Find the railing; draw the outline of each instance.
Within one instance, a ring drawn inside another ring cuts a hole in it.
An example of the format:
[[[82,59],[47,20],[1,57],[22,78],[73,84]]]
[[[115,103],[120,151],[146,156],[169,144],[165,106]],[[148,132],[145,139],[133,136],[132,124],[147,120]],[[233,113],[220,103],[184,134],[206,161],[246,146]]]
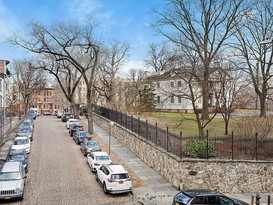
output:
[[[157,123],[151,124],[146,120],[144,121],[139,118],[134,117],[121,112],[103,107],[96,107],[96,113],[120,125],[146,139],[150,141],[156,145],[177,156],[181,158],[187,157],[184,152],[184,148],[187,141],[192,140],[199,140],[199,137],[183,137],[182,132],[178,135],[169,131],[168,127],[165,129],[158,127]],[[247,137],[243,137],[235,136],[232,132],[231,136],[225,137],[209,137],[209,133],[207,132],[206,140],[208,146],[210,144],[213,145],[214,151],[214,158],[237,160],[273,160],[273,139],[261,140],[259,139],[257,134],[254,136]]]

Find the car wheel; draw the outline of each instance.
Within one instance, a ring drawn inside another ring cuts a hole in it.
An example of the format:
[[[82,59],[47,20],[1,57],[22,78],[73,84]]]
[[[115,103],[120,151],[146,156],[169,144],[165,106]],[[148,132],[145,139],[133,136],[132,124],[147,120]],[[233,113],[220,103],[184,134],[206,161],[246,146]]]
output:
[[[97,173],[96,173],[95,177],[96,181],[99,181]]]
[[[103,183],[103,190],[106,195],[108,192],[109,192],[106,187],[106,185],[107,184]]]

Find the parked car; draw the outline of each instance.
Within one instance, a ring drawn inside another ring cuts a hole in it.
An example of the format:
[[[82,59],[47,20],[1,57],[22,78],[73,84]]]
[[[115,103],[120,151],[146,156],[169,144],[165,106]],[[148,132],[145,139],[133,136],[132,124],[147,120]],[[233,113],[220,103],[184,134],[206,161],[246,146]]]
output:
[[[82,125],[78,123],[74,124],[71,124],[70,129],[69,127],[69,131],[71,138],[73,135],[75,131],[76,133],[76,130],[83,131],[84,131],[83,125]]]
[[[64,113],[61,118],[61,121],[64,122],[65,122],[69,119],[73,118],[73,115],[69,113]]]
[[[9,152],[8,156],[6,161],[11,162],[15,161],[20,162],[22,163],[24,168],[27,173],[28,169],[28,156],[25,150],[13,150]]]
[[[82,151],[84,155],[85,156],[91,152],[97,151],[101,151],[100,143],[98,141],[92,140],[83,140],[81,143],[80,148]]]
[[[18,129],[22,128],[27,127],[31,128],[32,131],[34,128],[34,126],[31,120],[25,120],[23,121],[19,124]]]
[[[110,193],[122,193],[131,192],[132,190],[132,186],[131,179],[127,171],[122,165],[116,164],[110,164],[106,165],[102,165],[97,171],[96,175],[96,179],[102,186],[105,194]]]
[[[109,155],[105,152],[90,152],[87,156],[87,163],[88,163],[90,167],[92,172],[96,172],[102,165],[111,164],[112,162],[112,161]]]
[[[25,153],[30,153],[30,139],[27,137],[16,137],[14,140],[14,142],[12,146],[11,145],[11,149],[12,151],[17,150],[24,150],[27,152]]]
[[[5,162],[2,167],[0,174],[0,199],[8,200],[11,199],[16,198],[23,199],[23,198],[25,183],[26,176],[24,168],[21,162]]]
[[[48,111],[44,111],[43,114],[45,116],[51,116],[52,114],[52,113]]]
[[[57,110],[56,114],[57,118],[61,118],[64,113],[64,110]]]
[[[76,119],[72,118],[70,120],[69,118],[66,122],[66,128],[69,129],[70,124],[75,124],[80,122]]]
[[[37,115],[35,111],[34,110],[30,110],[27,112],[27,116],[31,117],[34,121],[35,120]]]
[[[33,140],[33,132],[30,127],[24,127],[20,128],[17,132],[17,137],[26,137],[24,136],[28,137],[32,142]]]
[[[84,139],[88,140],[92,140],[90,133],[87,131],[79,131],[75,132],[73,136],[73,140],[78,144],[82,144],[81,143]]]
[[[237,205],[245,205],[249,204],[245,202],[240,200],[231,198],[224,195],[219,192],[213,190],[207,189],[187,189],[189,190],[182,191],[177,194],[174,196],[172,205],[184,205],[203,204],[217,204],[222,205],[220,204]]]

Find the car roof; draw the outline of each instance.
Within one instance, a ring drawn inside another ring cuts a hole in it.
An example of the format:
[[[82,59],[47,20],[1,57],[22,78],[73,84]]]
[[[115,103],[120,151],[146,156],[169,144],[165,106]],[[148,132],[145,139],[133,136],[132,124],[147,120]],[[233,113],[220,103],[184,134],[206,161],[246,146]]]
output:
[[[122,165],[118,164],[111,164],[107,165],[103,165],[107,167],[108,167],[109,171],[112,173],[129,173],[127,171]]]
[[[109,156],[107,152],[90,152],[95,156],[103,156],[101,155],[107,156],[105,155]]]
[[[28,139],[28,137],[24,136],[18,136],[17,138],[16,136],[14,140],[24,139]]]
[[[2,167],[1,172],[12,172],[20,170],[20,167],[22,163],[20,162],[5,162]]]
[[[191,197],[194,197],[198,195],[213,195],[211,194],[215,195],[220,193],[214,190],[208,189],[188,189],[183,191],[181,191],[185,194]]]
[[[27,154],[25,150],[11,150],[9,153],[9,155],[13,155],[22,154]]]

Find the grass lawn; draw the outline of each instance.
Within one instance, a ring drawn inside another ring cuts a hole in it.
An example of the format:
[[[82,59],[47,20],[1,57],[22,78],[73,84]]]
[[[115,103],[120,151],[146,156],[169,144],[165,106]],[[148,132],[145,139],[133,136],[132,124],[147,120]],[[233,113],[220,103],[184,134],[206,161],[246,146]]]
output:
[[[195,114],[176,113],[160,112],[150,112],[148,113],[142,113],[141,116],[142,119],[147,119],[149,123],[154,124],[157,122],[159,127],[163,128],[167,128],[168,127],[170,132],[173,132],[179,134],[181,130],[183,134],[183,136],[198,136],[198,131],[197,124],[195,120]],[[224,132],[225,128],[224,121],[221,115],[219,115],[213,119],[207,126],[204,130],[208,130],[209,134],[209,136],[214,137],[224,136]],[[231,133],[232,129],[232,125],[239,119],[237,118],[231,118],[230,121],[229,132]]]

